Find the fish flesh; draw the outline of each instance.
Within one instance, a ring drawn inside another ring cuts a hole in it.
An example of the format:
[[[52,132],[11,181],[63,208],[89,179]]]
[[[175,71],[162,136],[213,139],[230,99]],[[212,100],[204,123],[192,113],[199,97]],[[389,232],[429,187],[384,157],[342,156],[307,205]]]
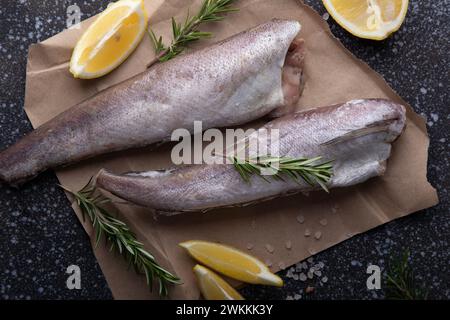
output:
[[[333,175],[327,184],[328,188],[346,187],[363,182],[372,177],[382,175],[386,169],[386,162],[391,152],[391,144],[403,131],[406,119],[404,106],[385,99],[351,100],[346,103],[313,109],[307,111],[286,115],[270,122],[245,138],[267,139],[267,131],[277,129],[279,133],[279,155],[294,158],[302,157],[309,158],[321,156],[323,161],[333,161]],[[249,183],[245,182],[232,164],[203,164],[183,166],[171,170],[134,173],[118,175],[102,169],[95,178],[97,186],[133,203],[151,208],[158,212],[172,214],[187,211],[204,211],[215,208],[248,204],[292,193],[315,190],[319,186],[312,186],[301,180],[296,182],[291,179],[280,180],[272,179],[269,183],[257,175],[252,175]],[[249,150],[249,156],[255,156],[255,150]]]
[[[272,112],[276,115],[292,110],[300,97],[304,50],[304,42],[298,35],[301,27],[298,21],[274,19],[213,45],[153,66],[139,75],[107,89],[62,113],[33,131],[9,148],[0,153],[0,181],[16,184],[30,179],[44,170],[68,164],[109,152],[144,146],[168,140],[175,129],[184,128],[192,132],[194,120],[203,121],[203,128],[234,126],[259,118]]]

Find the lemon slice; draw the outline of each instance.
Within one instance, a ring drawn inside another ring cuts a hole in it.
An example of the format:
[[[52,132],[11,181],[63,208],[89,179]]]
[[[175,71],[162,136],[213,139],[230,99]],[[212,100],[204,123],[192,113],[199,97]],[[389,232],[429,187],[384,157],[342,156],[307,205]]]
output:
[[[244,298],[233,288],[224,280],[218,275],[209,269],[197,264],[193,269],[197,279],[200,289],[203,296],[206,300],[244,300]]]
[[[132,53],[139,43],[145,33],[148,18],[144,6],[143,0],[121,0],[109,6],[98,17],[95,22],[91,24],[79,40],[74,49],[70,63],[70,72],[77,78],[90,79],[102,76],[110,72],[118,66]]]
[[[399,29],[405,18],[408,6],[408,0],[323,0],[324,5],[329,13],[339,25],[357,37],[375,40],[382,40],[386,38],[392,33]]]
[[[210,242],[195,240],[184,242],[179,244],[186,249],[193,258],[216,271],[229,277],[235,279],[248,283],[257,284],[270,285],[279,287],[283,286],[283,280],[278,276],[272,273],[265,264],[256,258],[234,248],[220,244]]]

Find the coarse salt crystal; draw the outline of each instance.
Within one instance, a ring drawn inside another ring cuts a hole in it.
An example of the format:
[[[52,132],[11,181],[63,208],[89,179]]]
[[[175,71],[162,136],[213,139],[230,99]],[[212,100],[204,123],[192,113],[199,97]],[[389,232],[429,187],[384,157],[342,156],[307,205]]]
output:
[[[297,218],[296,218],[299,223],[302,224],[304,223],[305,219],[303,215],[298,215]]]
[[[292,247],[292,242],[290,240],[286,241],[286,245],[285,243],[286,249],[290,250]]]
[[[273,253],[274,251],[274,247],[272,245],[268,244],[265,245],[266,250],[270,253]]]
[[[339,211],[339,207],[336,203],[331,209],[331,210],[333,213],[337,213],[338,209]]]

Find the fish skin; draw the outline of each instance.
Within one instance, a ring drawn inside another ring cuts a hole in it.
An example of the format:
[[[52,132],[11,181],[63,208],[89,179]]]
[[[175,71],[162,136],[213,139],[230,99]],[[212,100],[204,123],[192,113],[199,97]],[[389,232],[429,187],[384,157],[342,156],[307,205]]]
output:
[[[342,104],[319,108],[284,116],[266,124],[263,128],[280,130],[280,155],[291,157],[311,157],[322,156],[321,161],[333,160],[333,175],[328,184],[328,188],[345,187],[363,182],[372,177],[382,175],[386,168],[386,161],[390,156],[391,144],[404,130],[406,119],[404,107],[389,100],[377,99],[355,100]],[[180,167],[166,171],[156,171],[119,175],[103,170],[98,173],[96,180],[97,186],[119,197],[134,203],[151,208],[158,212],[169,215],[187,211],[205,211],[215,208],[250,204],[288,194],[318,189],[318,186],[312,187],[301,180],[299,184],[289,179],[282,181],[271,179],[270,183],[255,175],[251,176],[249,185],[243,180],[231,164],[204,164]],[[254,135],[258,140],[261,130],[257,130]],[[251,157],[256,154],[251,150]]]
[[[144,146],[163,141],[168,141],[173,130],[184,127],[192,132],[194,120],[203,120],[203,128],[234,126],[259,118],[284,105],[281,72],[290,44],[297,36],[301,27],[299,22],[275,19],[211,46],[154,66],[141,74],[110,88],[62,113],[33,131],[9,148],[0,153],[0,180],[12,184],[18,184],[30,179],[46,169],[57,167],[109,152]]]

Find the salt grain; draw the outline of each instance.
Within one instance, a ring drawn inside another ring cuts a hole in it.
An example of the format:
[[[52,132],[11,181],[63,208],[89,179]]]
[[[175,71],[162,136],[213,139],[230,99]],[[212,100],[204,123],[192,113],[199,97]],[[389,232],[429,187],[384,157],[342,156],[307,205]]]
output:
[[[307,276],[309,279],[313,279],[313,275],[314,276],[312,272],[308,272],[307,275]]]
[[[249,250],[253,250],[251,249],[255,246],[251,243],[248,243],[247,245],[247,249]]]
[[[320,231],[315,232],[315,236],[314,234],[315,239],[319,240],[321,238],[322,234]]]
[[[323,218],[325,219],[321,219],[319,223],[323,226],[326,226],[328,222],[327,219]]]
[[[314,276],[315,275],[319,277],[323,274],[322,273],[320,270],[315,270],[314,272]]]
[[[320,280],[324,283],[326,283],[328,280],[329,279],[325,276]]]
[[[272,245],[268,244],[266,244],[265,247],[268,252],[272,254],[274,251],[274,247]]]
[[[290,240],[286,241],[286,245],[285,243],[286,249],[291,250],[292,248],[292,242]]]
[[[309,257],[307,260],[308,263],[313,263],[314,260],[313,257]]]
[[[309,248],[308,251],[311,255],[315,255],[317,252],[315,249],[311,248]]]
[[[296,218],[299,223],[302,224],[304,223],[305,219],[303,215],[298,215],[297,218]]]
[[[301,295],[297,294],[294,295],[294,300],[300,300],[301,299]]]
[[[329,19],[330,15],[328,13],[324,13],[322,16],[322,18],[326,21]]]
[[[304,235],[305,237],[309,237],[311,235],[311,231],[308,229],[306,229]]]
[[[332,208],[331,210],[333,213],[337,213],[338,209],[339,211],[339,207],[336,203]]]
[[[278,264],[279,268],[282,270],[284,270],[286,267],[284,263],[285,262],[280,261]]]
[[[307,280],[307,276],[303,273],[302,272],[299,276],[299,280],[303,282]]]

